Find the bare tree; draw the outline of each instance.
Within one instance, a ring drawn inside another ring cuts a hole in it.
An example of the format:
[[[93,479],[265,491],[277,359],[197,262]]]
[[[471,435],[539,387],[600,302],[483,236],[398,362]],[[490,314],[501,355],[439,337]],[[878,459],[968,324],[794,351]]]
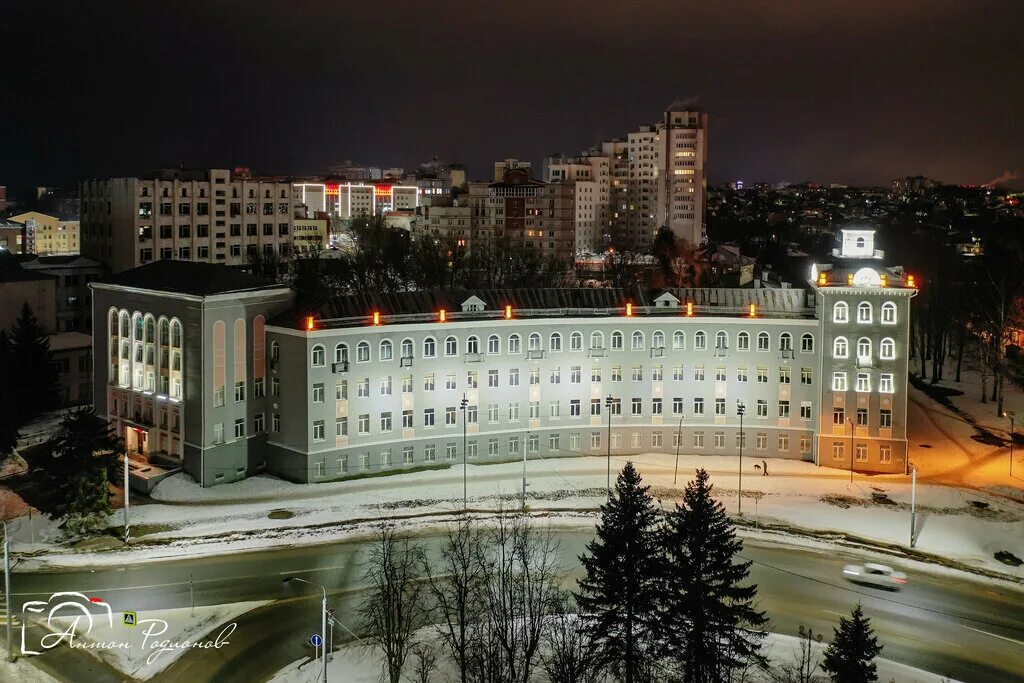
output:
[[[369,586],[366,598],[359,608],[360,627],[366,632],[366,639],[382,651],[385,667],[381,674],[381,680],[391,683],[400,683],[403,668],[413,646],[412,635],[425,623],[425,612],[423,608],[424,587],[417,574],[423,563],[424,552],[421,545],[399,538],[392,527],[382,525],[377,532],[364,568],[364,579]]]
[[[822,642],[821,634],[814,633],[812,629],[799,625],[798,649],[794,652],[795,661],[780,665],[780,671],[775,677],[776,683],[818,683],[826,680],[826,678],[817,674],[820,669],[821,655],[816,646]]]
[[[448,529],[446,540],[441,552],[440,562],[424,563],[423,574],[429,577],[428,581],[429,591],[436,609],[438,623],[436,627],[443,643],[447,646],[458,669],[461,683],[467,683],[471,666],[471,646],[483,609],[483,589],[486,578],[485,568],[478,559],[483,555],[482,548],[483,542],[481,531],[471,519],[465,517]]]
[[[481,649],[485,652],[497,649],[501,657],[502,681],[528,683],[535,665],[547,618],[554,613],[560,591],[557,568],[558,544],[550,530],[536,530],[525,516],[500,513],[496,523],[487,534],[489,548],[478,559],[487,577],[483,587],[484,607],[480,636]]]
[[[411,652],[415,657],[410,678],[413,683],[430,683],[433,679],[433,674],[437,667],[438,653],[432,642],[419,642],[411,648]]]
[[[575,606],[564,592],[558,598],[555,608],[558,612],[549,618],[549,624],[545,637],[545,651],[541,657],[541,666],[551,683],[594,683],[600,679],[599,668],[593,664],[595,659],[590,639],[585,625],[575,613]]]

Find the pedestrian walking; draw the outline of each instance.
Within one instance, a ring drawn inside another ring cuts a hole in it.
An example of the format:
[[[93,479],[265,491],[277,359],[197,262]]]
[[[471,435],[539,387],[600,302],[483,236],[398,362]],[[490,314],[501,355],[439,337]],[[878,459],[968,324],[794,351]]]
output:
[[[766,460],[762,460],[762,465],[763,467],[762,472],[762,476],[768,476],[768,471],[767,464]]]

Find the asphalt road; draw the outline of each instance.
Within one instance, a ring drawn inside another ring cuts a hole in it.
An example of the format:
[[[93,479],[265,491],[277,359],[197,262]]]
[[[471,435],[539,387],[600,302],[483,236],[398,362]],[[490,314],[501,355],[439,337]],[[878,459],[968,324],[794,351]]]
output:
[[[229,645],[221,649],[190,650],[154,681],[262,681],[294,660],[312,655],[307,638],[319,630],[319,589],[299,583],[283,583],[285,576],[296,576],[325,585],[340,622],[353,627],[353,613],[359,597],[362,542],[345,543],[87,570],[16,574],[13,583],[16,602],[46,598],[56,590],[74,590],[109,601],[115,611],[137,610],[144,619],[148,610],[190,605],[190,576],[197,606],[251,600],[276,601],[240,617]],[[750,575],[758,587],[759,606],[769,614],[772,631],[794,635],[801,623],[831,638],[832,626],[860,600],[875,628],[888,658],[967,682],[1019,681],[1024,660],[1024,592],[953,576],[908,571],[910,582],[902,592],[894,593],[848,584],[839,577],[843,563],[864,561],[864,556],[747,541],[744,555],[755,562]],[[592,528],[558,529],[562,564],[572,581],[579,571],[577,558],[592,535]],[[40,656],[50,673],[68,672],[67,656],[49,652]],[[424,535],[429,550],[439,545],[439,535]],[[334,628],[336,641],[346,636],[341,627]],[[68,674],[67,680],[88,680]]]

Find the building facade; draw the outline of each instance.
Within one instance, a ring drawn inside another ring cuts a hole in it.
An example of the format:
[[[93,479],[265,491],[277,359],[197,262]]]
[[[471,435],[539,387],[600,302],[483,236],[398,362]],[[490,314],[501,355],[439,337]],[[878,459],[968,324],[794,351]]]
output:
[[[13,215],[8,219],[25,225],[25,233],[28,246],[26,253],[33,253],[43,256],[76,254],[80,253],[80,223],[78,218],[56,216],[34,211]]]
[[[110,317],[110,328],[97,338],[97,359],[110,357],[107,386],[97,386],[96,398],[123,427],[153,429],[146,409],[163,394],[184,423],[184,431],[155,436],[185,444],[174,451],[205,486],[228,481],[264,470],[295,481],[312,482],[467,461],[484,463],[526,458],[589,454],[686,453],[779,457],[805,460],[865,472],[904,472],[907,466],[906,388],[910,298],[915,294],[913,279],[897,268],[884,268],[869,231],[848,232],[830,264],[816,264],[808,288],[629,290],[585,289],[424,292],[334,298],[315,312],[287,307],[287,290],[255,290],[248,305],[236,296],[178,297],[171,291],[146,293],[133,272],[117,285],[95,285],[97,310]],[[169,374],[132,359],[147,358],[149,321],[158,326],[169,320],[170,343],[152,342],[171,354]],[[227,310],[214,316],[195,313],[215,304]],[[249,380],[260,381],[260,398],[247,394]],[[222,360],[219,350],[234,348],[233,363]],[[187,339],[175,346],[175,320]],[[233,385],[237,401],[223,404]],[[248,333],[254,344],[237,340]]]
[[[213,170],[161,170],[142,177],[87,180],[80,183],[82,254],[106,265],[115,273],[158,260],[174,259],[232,265],[245,265],[250,252],[275,253],[287,257],[290,253],[292,224],[296,201],[292,183],[284,179],[251,177],[246,171]]]
[[[101,279],[108,272],[106,268],[94,260],[77,255],[64,255],[62,256],[43,256],[22,261],[21,266],[24,270],[53,276],[55,285],[55,332],[60,333],[77,331],[86,334],[92,334],[92,316],[90,283]]]

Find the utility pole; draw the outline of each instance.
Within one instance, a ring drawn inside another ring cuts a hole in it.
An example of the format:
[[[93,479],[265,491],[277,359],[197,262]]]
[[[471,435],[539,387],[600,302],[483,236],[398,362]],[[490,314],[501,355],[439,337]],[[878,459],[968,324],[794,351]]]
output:
[[[745,413],[745,404],[742,400],[737,400],[737,411],[740,421],[739,444],[739,457],[738,480],[739,484],[738,489],[738,515],[742,516],[742,463],[743,447],[745,439],[745,434],[743,428],[743,420]]]
[[[124,460],[124,522],[124,541],[126,545],[130,543],[129,508],[129,469],[130,471],[128,451],[125,451]]]
[[[673,485],[677,485],[679,454],[682,438],[682,434],[681,430],[683,421],[683,416],[681,416],[678,423],[676,439],[676,451],[674,472]]]
[[[1004,416],[1009,418],[1011,423],[1010,438],[1010,443],[1009,476],[1013,478],[1013,464],[1014,444],[1015,424],[1014,426],[1015,414],[1012,410],[1004,412]]]
[[[468,400],[465,393],[461,401],[461,406],[463,417],[463,446],[464,468],[464,513],[468,508],[468,476],[467,471],[468,463],[467,440],[467,412]]]
[[[526,447],[523,452],[523,463],[522,486],[522,511],[525,512],[526,508],[527,478],[527,452],[529,447],[530,433],[527,431],[527,442]]]
[[[6,637],[8,657],[8,662],[15,662],[15,657],[13,647],[12,624],[14,616],[12,606],[11,578],[10,563],[10,546],[7,523],[4,521],[4,582],[6,613]]]
[[[912,549],[915,545],[916,517],[916,479],[917,471],[915,466],[912,470],[912,492],[911,513],[910,536],[910,546]]]
[[[611,450],[611,422],[613,401],[613,397],[609,394],[606,399],[605,403],[608,413],[607,442],[607,493],[609,501],[611,489],[610,482],[611,462],[610,458]]]
[[[195,601],[194,600],[194,592],[193,577],[191,573],[189,577],[190,600],[190,604],[191,616],[194,616]]]
[[[326,588],[322,585],[299,577],[289,576],[282,581],[285,583],[295,581],[308,584],[320,588],[322,592],[321,615],[321,630],[319,635],[321,639],[321,647],[319,648],[323,657],[322,683],[328,683],[327,651],[328,643],[327,621],[328,613]]]
[[[854,466],[854,421],[850,418],[846,418],[850,428],[850,442],[851,446],[850,453],[850,483],[853,484]]]

